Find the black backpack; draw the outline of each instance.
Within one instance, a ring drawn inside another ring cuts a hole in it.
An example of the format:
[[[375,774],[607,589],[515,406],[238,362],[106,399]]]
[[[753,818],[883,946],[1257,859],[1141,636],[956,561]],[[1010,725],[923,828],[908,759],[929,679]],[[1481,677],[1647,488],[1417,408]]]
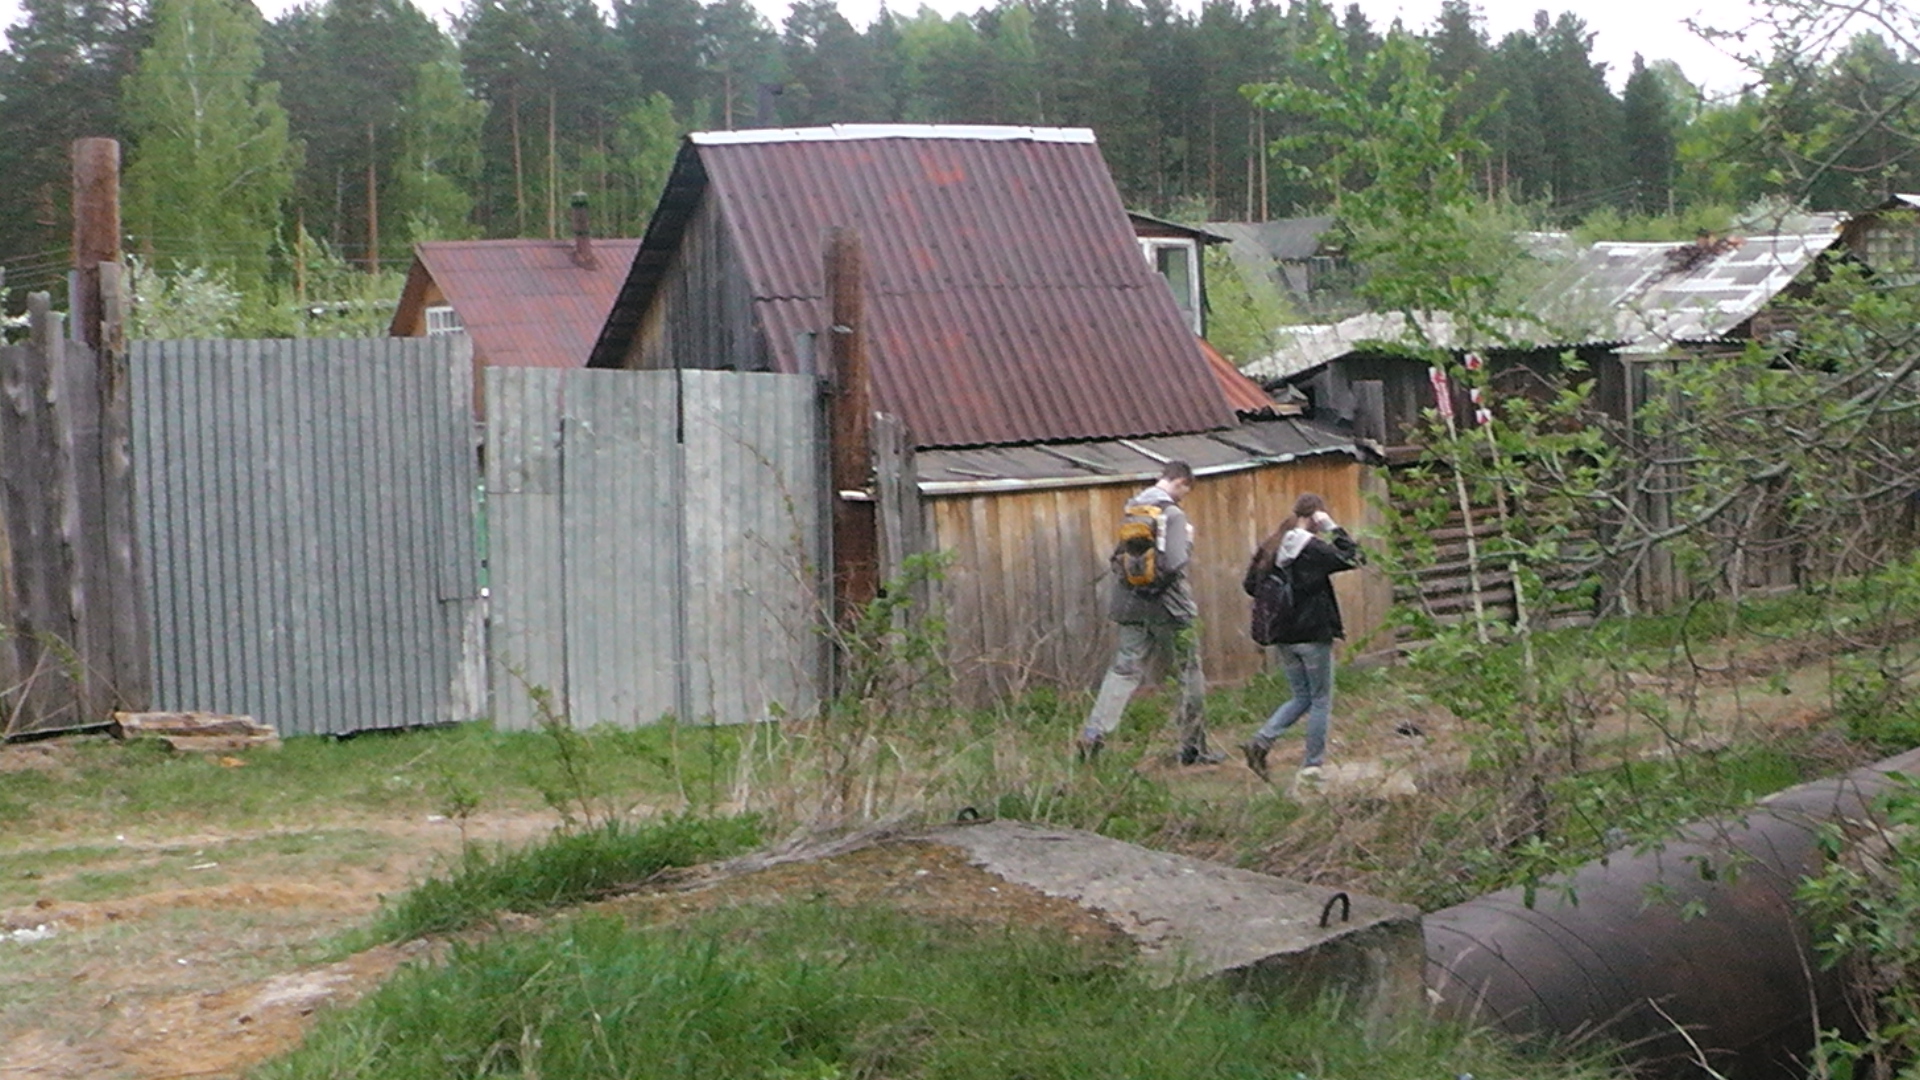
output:
[[[1253,597],[1250,624],[1250,636],[1260,646],[1269,646],[1277,643],[1293,617],[1293,587],[1291,567],[1275,567],[1270,556],[1256,553],[1243,580],[1243,590]]]

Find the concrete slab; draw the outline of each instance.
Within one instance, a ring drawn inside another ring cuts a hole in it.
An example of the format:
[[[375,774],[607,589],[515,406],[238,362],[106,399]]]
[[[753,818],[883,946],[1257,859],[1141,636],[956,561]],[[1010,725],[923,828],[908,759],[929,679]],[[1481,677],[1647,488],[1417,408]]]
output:
[[[1078,902],[1120,928],[1136,942],[1144,959],[1168,980],[1220,977],[1263,997],[1294,1002],[1327,994],[1340,994],[1373,1023],[1421,1006],[1425,950],[1417,908],[1148,849],[1086,832],[1010,822],[945,827],[924,839],[963,850],[974,864],[1010,882]]]

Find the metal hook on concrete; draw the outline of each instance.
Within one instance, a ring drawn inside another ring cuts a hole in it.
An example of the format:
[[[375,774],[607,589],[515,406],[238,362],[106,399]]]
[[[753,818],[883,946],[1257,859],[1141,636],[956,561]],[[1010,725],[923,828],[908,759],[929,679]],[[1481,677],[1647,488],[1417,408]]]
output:
[[[1324,929],[1329,927],[1331,915],[1336,901],[1341,905],[1341,919],[1343,923],[1350,921],[1351,903],[1349,895],[1343,891],[1339,891],[1330,896],[1323,907],[1319,921],[1319,927]]]

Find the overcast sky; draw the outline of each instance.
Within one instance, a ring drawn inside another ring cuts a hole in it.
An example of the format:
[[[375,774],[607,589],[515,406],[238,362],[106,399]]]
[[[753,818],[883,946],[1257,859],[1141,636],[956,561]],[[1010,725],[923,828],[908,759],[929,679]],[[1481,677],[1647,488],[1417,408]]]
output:
[[[1611,79],[1616,91],[1624,81],[1636,51],[1650,60],[1675,59],[1690,78],[1714,91],[1727,91],[1740,85],[1742,71],[1714,48],[1691,34],[1683,23],[1689,16],[1713,27],[1732,30],[1746,25],[1752,17],[1748,0],[1577,0],[1565,5],[1543,5],[1556,14],[1570,9],[1584,19],[1595,34],[1594,57],[1610,65]],[[1440,0],[1361,0],[1363,9],[1382,27],[1398,16],[1416,31],[1430,26],[1437,15]],[[1529,27],[1542,0],[1481,0],[1487,28],[1494,41],[1512,30]],[[884,0],[841,0],[840,8],[854,24],[865,26]],[[946,15],[980,8],[981,0],[933,0],[927,5]],[[459,0],[414,0],[442,21],[460,6]],[[754,0],[775,26],[783,21],[788,7],[787,0]],[[10,24],[19,16],[19,0],[0,0],[0,24]],[[297,0],[256,0],[270,19],[277,16]],[[895,11],[908,10],[905,0],[891,0]],[[1178,0],[1182,7],[1196,7],[1199,0]],[[1346,0],[1335,0],[1335,8],[1344,8]]]

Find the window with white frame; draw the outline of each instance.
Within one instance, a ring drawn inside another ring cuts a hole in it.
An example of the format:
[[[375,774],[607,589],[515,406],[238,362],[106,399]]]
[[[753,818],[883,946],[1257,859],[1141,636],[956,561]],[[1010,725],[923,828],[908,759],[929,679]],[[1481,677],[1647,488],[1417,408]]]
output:
[[[1196,336],[1203,333],[1199,246],[1193,239],[1141,238],[1139,242],[1147,261],[1166,281],[1174,299]]]
[[[452,305],[429,305],[425,310],[427,336],[439,336],[464,332],[464,326]]]

